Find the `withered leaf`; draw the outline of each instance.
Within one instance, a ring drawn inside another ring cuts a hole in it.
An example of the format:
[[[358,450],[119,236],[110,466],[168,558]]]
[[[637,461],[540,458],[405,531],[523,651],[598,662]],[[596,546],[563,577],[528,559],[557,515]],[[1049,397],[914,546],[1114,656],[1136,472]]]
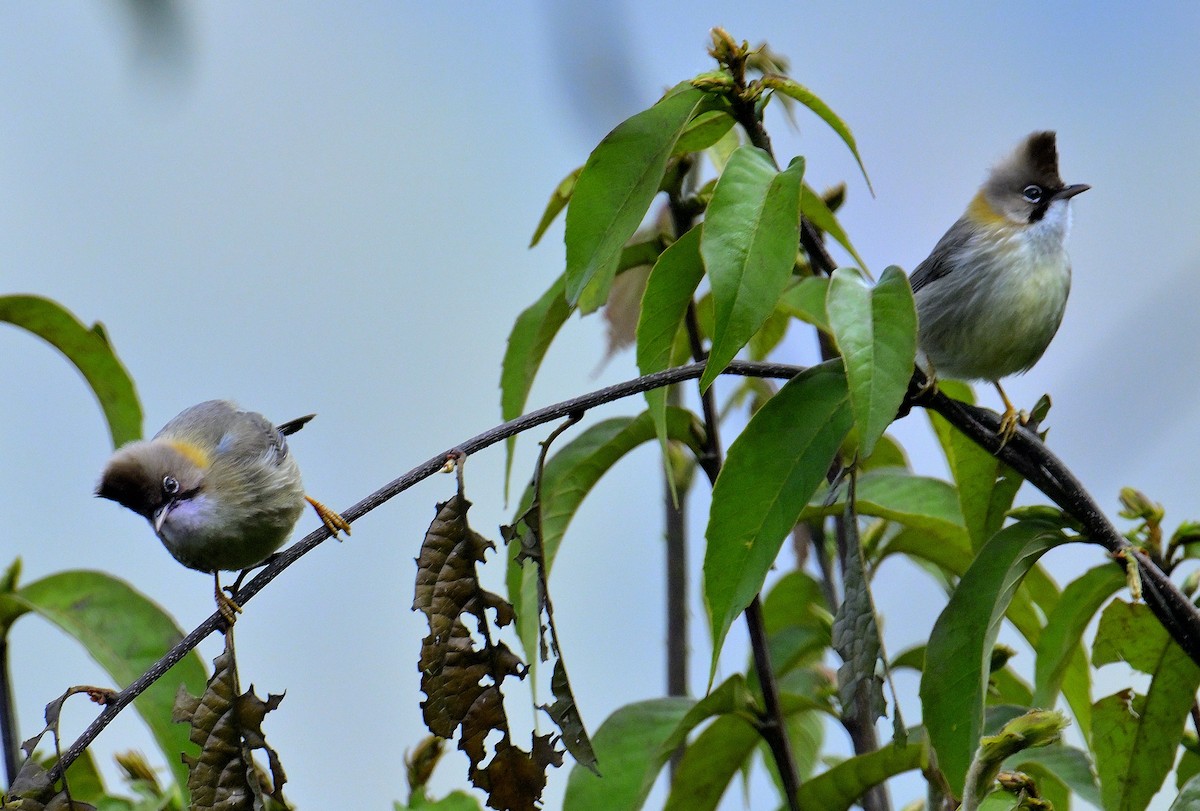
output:
[[[20,747],[27,757],[5,793],[0,799],[0,808],[15,811],[97,811],[93,805],[69,799],[69,785],[61,791],[56,791],[48,771],[34,759],[34,753],[42,738],[49,732],[52,736],[58,749],[58,728],[62,706],[68,697],[81,693],[90,693],[98,689],[85,686],[70,687],[65,693],[48,703],[43,711],[46,724],[40,732],[23,742]]]
[[[561,739],[566,748],[578,763],[599,776],[596,755],[579,713],[562,659],[556,660],[551,682],[552,692],[556,699],[553,704],[540,706],[551,718],[561,731]]]
[[[562,754],[555,748],[550,735],[534,735],[531,754],[515,746],[506,735],[496,746],[495,755],[485,768],[481,769],[474,763],[471,769],[471,779],[476,786],[488,792],[488,806],[499,811],[535,811],[539,807],[537,803],[546,782],[546,768],[552,765],[556,767],[562,764]]]
[[[22,765],[8,790],[0,800],[0,807],[6,811],[96,811],[96,807],[88,803],[69,800],[66,790],[56,792],[50,782],[48,772],[30,756]]]
[[[271,694],[265,702],[253,694],[253,686],[243,695],[240,691],[231,634],[226,634],[226,649],[214,659],[214,672],[202,697],[193,697],[181,686],[172,716],[173,721],[191,723],[190,740],[202,748],[198,757],[182,756],[189,769],[188,787],[192,798],[191,811],[261,811],[270,807],[289,808],[281,792],[286,777],[277,754],[267,743],[261,728],[262,719],[282,701],[283,696]],[[271,774],[269,781],[252,758],[253,749],[265,749]],[[276,804],[268,804],[267,796]]]
[[[494,544],[471,529],[466,518],[471,503],[463,496],[460,479],[459,493],[440,505],[428,530],[419,555],[413,608],[427,614],[430,632],[423,641],[420,655],[421,687],[427,698],[421,705],[425,723],[433,734],[448,739],[459,733],[459,747],[470,759],[469,775],[476,786],[488,792],[488,805],[499,811],[524,811],[538,808],[548,766],[561,764],[561,756],[547,735],[543,741],[535,736],[532,755],[512,744],[500,686],[508,676],[524,677],[527,668],[505,643],[492,639],[489,612],[497,627],[513,622],[513,608],[503,599],[481,587],[475,567]],[[488,737],[495,732],[501,733],[489,760]],[[474,638],[463,617],[467,616],[477,634]]]
[[[531,563],[537,570],[537,601],[540,655],[544,662],[552,651],[556,659],[550,687],[555,699],[553,704],[540,706],[560,729],[562,742],[577,762],[599,776],[596,756],[571,689],[554,622],[553,606],[548,590],[542,527],[542,474],[550,442],[568,425],[573,424],[573,419],[557,431],[544,443],[534,478],[533,494],[528,508],[512,526],[500,529],[507,543],[520,543],[515,559],[521,567]]]

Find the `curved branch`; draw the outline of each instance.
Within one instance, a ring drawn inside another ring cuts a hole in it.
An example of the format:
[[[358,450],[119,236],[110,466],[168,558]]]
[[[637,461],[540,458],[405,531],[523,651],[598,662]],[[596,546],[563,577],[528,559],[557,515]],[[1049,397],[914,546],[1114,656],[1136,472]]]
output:
[[[1065,465],[1030,431],[1022,426],[1002,449],[996,435],[1000,417],[992,411],[962,403],[936,391],[913,399],[911,404],[933,409],[973,441],[1005,462],[1085,527],[1089,540],[1118,555],[1133,555],[1139,564],[1147,604],[1192,660],[1200,664],[1200,612],[1147,556],[1136,550],[1116,529]],[[700,377],[705,364],[694,363],[634,379],[552,405],[497,426],[435,456],[377,490],[341,514],[352,522],[442,469],[449,455],[470,455],[517,434],[552,421],[652,389]],[[50,781],[56,781],[118,713],[224,622],[216,611],[182,639],[151,668],[112,699],[49,772]],[[242,606],[278,575],[330,536],[324,525],[279,554],[233,597]],[[803,371],[803,366],[735,360],[723,373],[743,376],[788,379]]]
[[[1136,560],[1141,578],[1145,602],[1166,629],[1192,660],[1200,664],[1200,610],[1185,596],[1156,563],[1130,543],[1108,519],[1073,473],[1033,432],[1022,426],[1003,448],[997,435],[1000,419],[995,412],[951,399],[938,390],[923,397],[914,398],[913,403],[936,411],[973,441],[1011,467],[1082,525],[1090,541],[1103,547],[1121,563],[1123,558],[1131,556]]]
[[[705,363],[693,363],[617,384],[543,408],[497,426],[435,456],[379,489],[340,514],[352,523],[414,485],[442,470],[449,456],[468,456],[515,435],[552,421],[653,389],[701,377]],[[50,771],[49,779],[55,782],[115,717],[121,711],[207,637],[225,624],[219,613],[215,612],[175,645],[144,674],[116,695],[70,747]],[[234,595],[234,600],[242,606],[286,569],[329,537],[329,530],[322,526],[285,550],[273,556],[264,568]],[[793,365],[734,361],[725,373],[752,377],[790,378],[804,369]]]

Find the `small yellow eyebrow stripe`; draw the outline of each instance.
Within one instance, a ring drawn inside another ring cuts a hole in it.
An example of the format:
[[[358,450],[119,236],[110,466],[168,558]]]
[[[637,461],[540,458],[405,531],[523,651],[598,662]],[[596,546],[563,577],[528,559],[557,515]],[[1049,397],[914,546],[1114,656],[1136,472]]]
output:
[[[168,444],[200,468],[205,468],[209,467],[211,463],[211,459],[208,453],[198,446],[192,443],[181,440],[173,439],[166,442]]]

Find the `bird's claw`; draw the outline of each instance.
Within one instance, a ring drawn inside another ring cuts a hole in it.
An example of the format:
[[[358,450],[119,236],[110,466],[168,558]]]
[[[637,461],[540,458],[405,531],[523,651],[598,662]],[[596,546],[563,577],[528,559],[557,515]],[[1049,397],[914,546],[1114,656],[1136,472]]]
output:
[[[1026,426],[1030,419],[1029,413],[1023,410],[1018,411],[1010,406],[1005,411],[1001,418],[997,433],[1001,441],[997,451],[1002,450],[1016,433],[1018,426]]]
[[[230,594],[226,594],[226,591],[221,588],[218,579],[215,589],[215,598],[218,612],[225,621],[227,628],[232,628],[235,623],[237,618],[237,614],[242,613],[242,608],[233,598],[233,590],[229,588]]]
[[[352,534],[350,523],[335,511],[309,496],[305,496],[306,500],[310,503],[325,526],[333,537],[340,540],[339,532],[343,531],[348,535]]]

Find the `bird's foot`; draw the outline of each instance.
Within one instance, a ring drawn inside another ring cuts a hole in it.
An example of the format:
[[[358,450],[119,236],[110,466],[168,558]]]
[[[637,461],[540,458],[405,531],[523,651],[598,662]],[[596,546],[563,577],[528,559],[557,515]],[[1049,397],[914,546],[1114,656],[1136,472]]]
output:
[[[220,585],[218,577],[215,581],[215,591],[214,591],[217,610],[226,623],[226,627],[231,629],[235,623],[237,618],[237,614],[243,613],[240,605],[233,599],[234,589],[229,589],[229,595]]]
[[[340,540],[339,532],[344,531],[347,535],[351,535],[351,527],[349,522],[338,513],[311,497],[306,495],[306,499],[312,506],[332,536]]]
[[[1030,419],[1029,413],[1023,410],[1016,410],[1010,404],[1002,415],[997,434],[1001,441],[997,451],[1002,450],[1016,433],[1018,426],[1024,426],[1028,424]]]

